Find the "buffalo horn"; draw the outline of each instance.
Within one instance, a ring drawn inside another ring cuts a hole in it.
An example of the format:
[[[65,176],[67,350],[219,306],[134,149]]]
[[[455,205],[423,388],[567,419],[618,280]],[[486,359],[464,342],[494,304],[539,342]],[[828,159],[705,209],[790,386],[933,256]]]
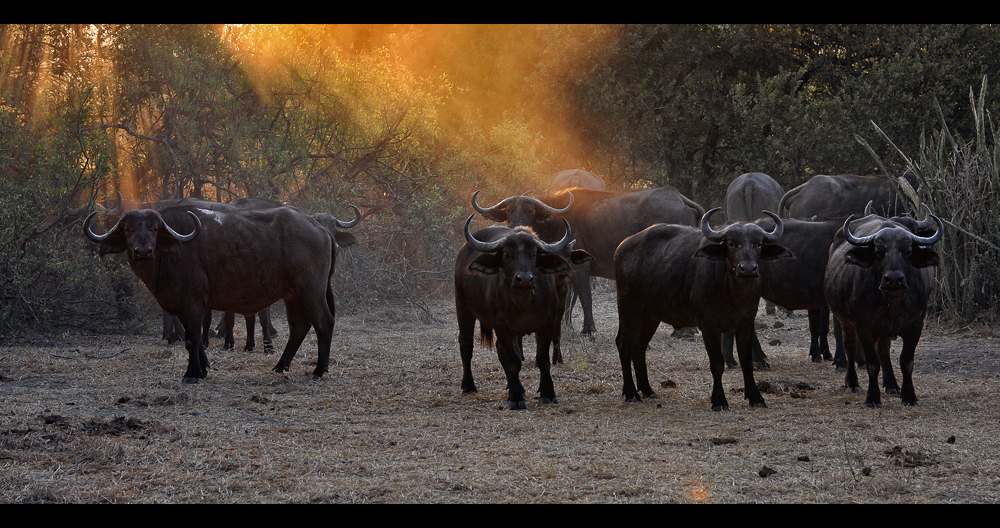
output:
[[[569,223],[564,217],[563,220],[566,230],[563,238],[558,242],[550,244],[544,242],[539,239],[537,243],[539,249],[544,252],[551,253],[557,253],[561,251],[571,242],[572,236],[571,228]]]
[[[924,204],[928,218],[920,222],[920,224],[927,222],[931,219],[937,223],[938,228],[935,234],[934,234],[929,237],[921,237],[915,234],[909,234],[914,242],[919,245],[930,245],[936,243],[942,236],[944,226],[942,221],[935,215],[931,213],[929,208]],[[921,229],[929,226],[929,225],[921,227]]]
[[[843,228],[845,240],[851,244],[858,246],[867,245],[871,243],[875,236],[876,235],[871,235],[864,237],[855,237],[850,231],[849,226],[850,222],[854,219],[854,215],[852,213],[846,220]]]
[[[873,206],[873,202],[874,201],[870,200],[865,207],[864,216],[868,216],[874,213],[872,211]]]
[[[97,213],[97,211],[93,211],[87,216],[84,223],[84,230],[87,237],[94,242],[101,242],[107,238],[110,234],[116,230],[121,221],[120,217],[118,221],[112,228],[102,235],[98,235],[90,229],[90,223],[92,219]]]
[[[762,212],[768,215],[775,221],[775,225],[773,229],[770,233],[765,233],[765,242],[770,243],[776,243],[780,238],[783,233],[783,223],[777,214],[764,210]]]
[[[492,242],[483,242],[476,239],[470,231],[469,225],[475,215],[470,215],[465,224],[464,231],[467,242],[473,249],[485,253],[489,253],[494,251],[500,247],[503,242],[503,238]]]
[[[917,230],[921,230],[929,228],[932,224],[933,220],[929,206],[926,205],[926,203],[922,203],[925,211],[925,218],[917,223]]]
[[[477,201],[477,197],[481,190],[477,190],[472,197],[472,205],[475,210],[485,217],[489,218],[489,215],[507,203],[511,198],[505,199],[491,207],[485,208],[479,205]],[[550,206],[535,198],[526,197],[538,206],[548,211],[553,214],[560,215],[568,212],[574,202],[574,197],[572,193],[568,191],[569,198],[569,202],[566,207],[559,209]]]
[[[199,218],[192,211],[185,211],[190,215],[191,215],[195,222],[194,230],[189,235],[182,235],[173,230],[161,217],[161,222],[169,233],[172,236],[179,241],[186,242],[193,240],[200,232],[202,226]]]
[[[703,215],[701,225],[701,229],[705,237],[712,242],[722,242],[724,239],[726,230],[718,231],[712,229],[709,222],[710,216],[721,209],[721,207],[717,207],[710,210]]]
[[[337,226],[340,228],[349,228],[353,227],[359,223],[362,218],[359,208],[353,205],[349,205],[355,212],[355,220],[348,222],[344,222],[338,219],[334,218]]]

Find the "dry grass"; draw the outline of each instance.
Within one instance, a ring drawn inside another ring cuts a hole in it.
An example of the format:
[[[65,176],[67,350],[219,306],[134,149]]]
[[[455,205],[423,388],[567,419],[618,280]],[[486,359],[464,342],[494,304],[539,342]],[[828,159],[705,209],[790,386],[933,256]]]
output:
[[[744,403],[741,378],[731,371],[724,376],[732,411],[713,414],[709,407],[710,375],[701,339],[676,339],[664,324],[651,345],[649,362],[653,384],[676,385],[659,389],[660,399],[627,405],[621,398],[621,370],[613,340],[617,325],[613,291],[604,284],[596,298],[598,334],[593,340],[568,331],[563,344],[567,363],[552,371],[560,404],[506,411],[505,382],[494,352],[479,349],[473,364],[480,394],[463,397],[453,309],[449,301],[431,306],[436,321],[417,309],[387,308],[338,318],[330,372],[320,383],[308,380],[316,349],[309,337],[287,377],[270,371],[277,357],[210,348],[211,377],[194,386],[179,383],[187,358],[181,346],[168,346],[155,335],[119,337],[69,337],[59,345],[0,347],[0,501],[7,503],[191,503],[636,503],[640,502],[777,503],[996,503],[1000,498],[998,383],[998,339],[987,331],[953,331],[931,325],[918,348],[915,379],[920,408],[904,408],[890,396],[881,410],[863,408],[863,395],[844,395],[843,378],[829,365],[808,362],[806,317],[758,316],[762,342],[780,338],[782,344],[766,348],[774,368],[756,375],[776,388],[764,394],[770,408],[753,410]],[[521,375],[529,392],[537,386],[537,372],[529,359]]]

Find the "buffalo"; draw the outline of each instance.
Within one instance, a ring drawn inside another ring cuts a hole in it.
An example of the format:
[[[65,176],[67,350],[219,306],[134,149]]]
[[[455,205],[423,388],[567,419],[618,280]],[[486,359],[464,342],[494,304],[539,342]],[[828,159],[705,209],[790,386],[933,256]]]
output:
[[[590,276],[614,279],[614,267],[613,262],[615,251],[624,239],[654,224],[663,223],[696,226],[705,212],[703,208],[670,186],[625,192],[603,191],[579,188],[554,192],[541,199],[522,196],[510,197],[489,208],[480,207],[473,198],[473,206],[483,216],[496,222],[529,226],[544,240],[550,242],[560,239],[566,232],[558,218],[566,219],[572,225],[578,248],[585,250],[594,258],[587,263],[576,268],[573,277],[573,292],[579,296],[584,313],[583,334],[590,334],[596,331],[593,315]]]
[[[728,187],[725,197],[725,213],[727,222],[738,222],[747,223],[765,217],[764,210],[779,211],[778,205],[784,193],[783,187],[776,181],[768,175],[763,173],[745,173],[734,179]]]
[[[355,213],[355,219],[351,221],[343,221],[327,213],[317,213],[310,216],[330,232],[338,248],[346,248],[359,243],[354,235],[339,230],[353,227],[359,223],[362,215],[359,209],[355,206],[351,206]],[[228,204],[221,204],[212,202],[212,210],[258,209],[284,206],[285,204],[264,199],[242,198]],[[216,328],[217,335],[222,335],[224,339],[223,348],[230,349],[235,346],[234,331],[236,313],[226,312]],[[278,334],[272,324],[270,314],[270,307],[263,309],[258,315],[260,322],[265,353],[273,352],[272,338]],[[244,316],[247,338],[243,351],[251,351],[255,349],[255,319],[254,314]]]
[[[194,207],[176,206],[161,210],[130,210],[106,233],[99,235],[90,230],[91,213],[84,226],[87,237],[100,245],[100,254],[125,253],[130,266],[165,311],[180,318],[185,330],[185,342],[189,355],[188,367],[183,377],[184,383],[194,383],[207,376],[208,362],[201,336],[205,313],[212,309],[245,314],[257,313],[279,299],[284,299],[289,327],[289,337],[282,355],[273,371],[286,372],[309,328],[315,327],[318,340],[318,361],[312,377],[317,380],[327,371],[335,314],[331,280],[336,258],[336,247],[331,234],[314,220],[296,209],[288,207],[241,211],[213,211]]]
[[[825,314],[826,319],[810,317],[809,326],[811,340],[809,354],[814,362],[821,362],[832,358],[828,341],[829,316],[824,291],[824,281],[830,246],[836,233],[843,225],[838,220],[814,222],[783,218],[783,232],[780,243],[793,254],[792,258],[761,261],[761,296],[767,301],[772,302],[788,310],[810,310],[810,315],[815,311],[821,316]],[[732,351],[732,336],[724,336],[724,352],[728,366],[737,366]],[[758,364],[766,360],[755,335],[754,344],[754,362]],[[775,222],[768,218],[754,221],[765,230],[772,230]]]
[[[496,225],[471,233],[469,226],[473,216],[469,216],[464,229],[466,241],[456,257],[455,278],[455,298],[460,350],[463,367],[462,389],[465,394],[477,392],[471,369],[475,323],[479,320],[481,344],[495,347],[507,380],[509,409],[525,409],[525,391],[519,377],[523,356],[522,340],[525,335],[534,333],[536,337],[536,365],[540,372],[539,400],[541,404],[557,403],[549,362],[549,346],[561,323],[574,264],[581,264],[592,258],[586,251],[571,248],[571,232],[567,222],[564,236],[557,242],[545,243],[528,227],[511,228]]]
[[[927,306],[931,267],[938,265],[939,257],[930,247],[941,239],[944,223],[925,206],[927,216],[937,225],[937,230],[929,236],[914,234],[927,223],[903,222],[873,214],[854,221],[854,215],[849,216],[831,244],[825,282],[826,298],[832,312],[840,323],[847,359],[846,390],[861,393],[854,361],[859,345],[865,357],[869,379],[865,406],[881,407],[878,379],[879,369],[883,369],[883,385],[887,394],[900,394],[903,406],[918,405],[912,379],[914,353],[922,332]],[[899,359],[903,380],[902,389],[898,385],[889,358],[890,342],[897,337],[902,337],[902,348]]]
[[[709,225],[709,218],[721,208],[714,208],[703,216],[700,229],[686,226],[660,224],[652,226],[624,240],[615,254],[614,261],[619,319],[619,328],[616,341],[623,373],[623,395],[627,401],[641,401],[640,391],[645,398],[656,398],[647,376],[646,349],[661,321],[678,328],[697,327],[701,330],[714,381],[711,402],[714,411],[729,409],[721,382],[725,366],[721,343],[722,333],[734,334],[744,381],[744,395],[754,407],[767,407],[754,381],[751,354],[754,321],[761,294],[760,261],[792,257],[788,250],[777,243],[782,235],[784,225],[778,216],[769,212],[776,225],[769,233],[756,224],[735,223],[717,232]]]
[[[819,220],[842,220],[851,214],[860,215],[868,203],[872,202],[873,211],[887,217],[905,214],[904,196],[897,192],[896,186],[905,186],[918,192],[919,188],[916,178],[909,172],[892,179],[885,176],[865,176],[845,174],[839,175],[816,175],[804,183],[786,192],[781,199],[777,211],[780,217]]]
[[[587,171],[580,169],[571,169],[562,171],[554,175],[549,186],[549,190],[558,190],[576,188],[585,188],[599,190],[605,190],[606,185],[603,179],[596,175]]]

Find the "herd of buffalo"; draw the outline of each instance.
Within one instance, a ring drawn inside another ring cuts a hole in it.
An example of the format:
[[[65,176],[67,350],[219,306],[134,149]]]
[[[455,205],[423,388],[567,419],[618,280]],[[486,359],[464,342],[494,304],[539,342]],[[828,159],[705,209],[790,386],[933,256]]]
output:
[[[944,223],[924,205],[920,220],[905,214],[905,193],[917,186],[913,177],[817,176],[787,192],[765,173],[747,173],[733,180],[727,191],[724,207],[707,211],[669,186],[622,192],[608,191],[600,178],[581,169],[558,173],[545,197],[511,196],[491,206],[480,205],[478,190],[470,200],[475,211],[495,224],[472,233],[469,216],[455,266],[455,302],[465,394],[477,391],[471,368],[476,321],[482,346],[494,347],[507,378],[509,409],[525,409],[525,390],[520,381],[524,336],[535,334],[540,404],[557,403],[550,364],[562,362],[559,336],[577,298],[584,312],[583,334],[595,332],[590,276],[615,280],[619,323],[615,341],[622,367],[624,399],[631,401],[657,397],[648,380],[645,350],[660,324],[701,330],[713,377],[712,410],[729,408],[721,380],[726,367],[741,367],[745,396],[754,407],[767,407],[754,380],[754,368],[769,368],[753,325],[761,298],[787,310],[808,310],[813,361],[832,360],[845,374],[845,389],[861,393],[856,365],[869,371],[866,406],[881,407],[878,375],[887,394],[899,394],[904,405],[918,405],[912,379],[913,359],[926,312],[932,269],[939,261],[931,246],[941,239]],[[287,371],[308,330],[316,330],[319,355],[313,378],[327,372],[335,315],[331,283],[338,248],[358,243],[354,236],[341,230],[355,226],[363,217],[356,206],[354,220],[345,222],[325,213],[310,215],[285,204],[248,198],[225,204],[189,198],[142,203],[120,200],[117,206],[102,216],[109,227],[100,235],[93,230],[96,210],[84,222],[86,237],[100,245],[99,254],[121,253],[164,311],[165,335],[180,327],[190,360],[182,381],[192,384],[207,376],[209,364],[205,350],[213,310],[223,311],[227,347],[233,346],[232,329],[235,313],[247,319],[247,349],[253,349],[254,318],[259,313],[266,349],[274,333],[266,308],[282,298],[288,319],[287,343],[274,371]],[[902,338],[900,388],[889,361],[890,341]],[[835,355],[831,353],[827,338],[831,312],[834,316]]]

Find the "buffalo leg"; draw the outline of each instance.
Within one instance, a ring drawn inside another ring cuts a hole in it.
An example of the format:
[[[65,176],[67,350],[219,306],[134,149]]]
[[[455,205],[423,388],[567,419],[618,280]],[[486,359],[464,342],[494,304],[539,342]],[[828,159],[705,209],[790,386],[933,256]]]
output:
[[[770,370],[770,365],[767,357],[763,350],[756,332],[754,329],[753,334],[753,363],[754,367],[760,370]],[[727,367],[737,367],[739,364],[734,357],[733,353],[734,343],[734,339],[733,334],[722,334],[722,350]]]
[[[231,312],[225,312],[217,327],[216,328],[217,336],[222,336],[224,340],[223,349],[233,349],[235,345],[234,331],[235,319],[235,313]]]
[[[205,309],[198,307],[190,307],[180,315],[181,324],[185,327],[185,346],[189,354],[189,360],[187,369],[182,380],[185,383],[197,383],[199,379],[207,378],[208,361],[203,342],[202,327]]]
[[[517,337],[506,332],[496,329],[497,334],[495,345],[498,357],[507,379],[508,401],[509,410],[517,410],[526,409],[525,396],[525,391],[520,381],[519,376],[522,364],[521,355],[518,349]]]
[[[474,315],[460,306],[456,306],[459,334],[459,346],[462,363],[463,375],[461,386],[464,394],[468,394],[477,392],[471,369],[471,361],[473,356],[474,346],[474,335],[476,319]]]
[[[589,274],[578,270],[573,277],[573,289],[579,296],[581,307],[583,311],[584,319],[582,334],[589,335],[596,332],[596,326],[594,320],[592,305],[592,292]]]
[[[335,323],[335,307],[333,294],[329,284],[328,284],[323,298],[317,300],[309,306],[314,306],[310,320],[316,332],[318,349],[317,354],[317,366],[312,376],[314,380],[320,379],[324,373],[328,372],[330,354]]]
[[[270,354],[274,352],[274,348],[272,338],[273,335],[270,323],[269,307],[258,313],[262,330],[262,340],[265,354]],[[253,325],[251,322],[251,329]]]
[[[828,308],[808,310],[810,337],[810,356],[813,362],[821,363],[825,360],[831,360],[832,356],[830,352],[828,341],[829,323],[829,317],[830,313]]]
[[[902,349],[899,361],[903,382],[901,393],[901,401],[904,406],[917,406],[919,405],[915,392],[912,377],[915,349],[922,332],[922,324],[920,324],[902,336]]]
[[[877,349],[878,345],[873,337],[866,332],[856,332],[858,336],[858,341],[863,351],[866,358],[866,365],[869,378],[869,384],[866,395],[865,407],[881,408],[882,405],[880,392],[878,386],[878,381],[880,366],[880,362],[876,359],[879,354]]]
[[[833,330],[835,341],[835,352],[833,360],[833,364],[838,372],[848,372],[848,359],[845,350],[846,346],[841,322],[835,317],[833,319]],[[866,368],[866,359],[863,353],[857,354],[860,350],[856,348],[851,361],[856,361],[857,368]]]
[[[890,355],[891,339],[886,337],[877,340],[876,347],[878,361],[881,365],[882,370],[883,388],[886,394],[891,394],[895,395],[899,394],[899,386],[892,367]]]
[[[285,372],[289,370],[292,361],[298,349],[311,327],[311,324],[297,303],[286,302],[286,310],[288,319],[289,333],[288,339],[282,355],[273,369],[276,372]]]
[[[551,376],[549,360],[549,348],[553,332],[551,329],[547,329],[536,332],[536,357],[535,361],[538,368],[540,376],[539,387],[539,404],[558,403],[554,389],[554,384]],[[559,323],[557,320],[555,324],[551,326],[558,330]]]
[[[658,397],[649,385],[646,358],[646,350],[651,339],[659,325],[659,321],[644,317],[624,317],[620,314],[619,330],[616,336],[616,343],[619,353],[623,376],[623,388],[622,393],[627,402],[641,402],[639,391],[647,398],[654,398]],[[633,365],[635,372],[635,381],[633,381]]]
[[[753,327],[754,323],[752,319],[745,327],[738,329],[735,339],[736,339],[737,352],[740,358],[741,368],[744,380],[744,397],[749,400],[750,406],[757,407],[766,408],[767,406],[755,383],[753,371],[754,371],[752,360],[754,352],[753,347],[760,348],[759,342]]]
[[[167,340],[168,344],[173,344],[181,341],[184,334],[184,330],[179,318],[171,315],[164,311],[162,312],[163,322],[163,339]]]
[[[255,322],[256,314],[252,314],[250,315],[244,315],[244,321],[246,328],[246,341],[243,350],[246,351],[253,351],[255,348]]]

